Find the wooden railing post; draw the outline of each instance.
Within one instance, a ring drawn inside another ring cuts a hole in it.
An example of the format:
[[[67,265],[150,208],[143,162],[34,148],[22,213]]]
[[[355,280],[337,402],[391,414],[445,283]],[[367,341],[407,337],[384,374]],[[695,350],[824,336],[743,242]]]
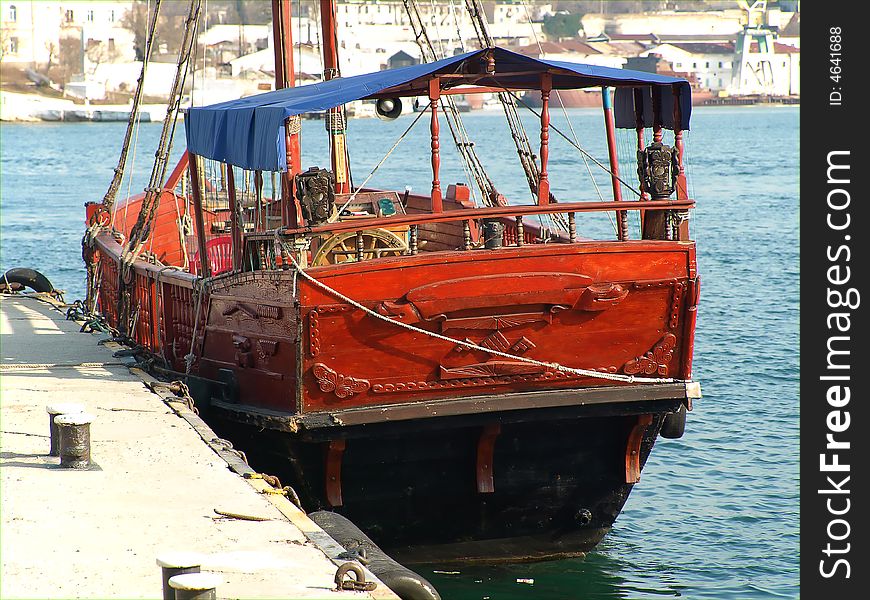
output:
[[[544,205],[549,204],[550,188],[548,173],[549,143],[549,125],[550,121],[549,108],[549,102],[552,85],[552,77],[550,73],[543,73],[541,76],[541,97],[542,101],[541,116],[540,149],[540,168],[537,197],[538,205]]]
[[[430,126],[431,138],[431,160],[433,177],[431,194],[432,210],[433,213],[438,213],[443,211],[443,203],[441,186],[440,181],[440,146],[439,135],[440,129],[438,118],[437,106],[440,98],[440,79],[436,77],[429,80],[429,94],[431,113],[431,122]]]

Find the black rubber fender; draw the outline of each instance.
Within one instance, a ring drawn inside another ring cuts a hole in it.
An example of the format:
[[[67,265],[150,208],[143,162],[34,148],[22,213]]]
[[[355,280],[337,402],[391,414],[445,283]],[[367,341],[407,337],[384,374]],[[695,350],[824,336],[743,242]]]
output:
[[[686,425],[687,413],[686,405],[681,405],[676,412],[665,415],[660,432],[661,436],[667,439],[680,439],[684,434]]]
[[[366,567],[403,600],[441,600],[441,596],[430,582],[421,576],[400,564],[385,553],[352,522],[340,514],[328,511],[315,511],[308,515],[314,522],[348,551],[364,551],[367,560]]]
[[[54,292],[54,287],[45,275],[33,269],[27,268],[14,268],[8,270],[4,276],[4,282],[15,283],[19,283],[38,292]]]

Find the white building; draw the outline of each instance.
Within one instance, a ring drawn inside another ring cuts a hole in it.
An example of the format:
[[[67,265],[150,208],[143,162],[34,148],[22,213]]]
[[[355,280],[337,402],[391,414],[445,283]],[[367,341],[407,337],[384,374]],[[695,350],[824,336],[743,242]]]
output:
[[[53,1],[47,0],[0,0],[0,43],[3,62],[32,67],[42,67],[50,62],[57,64],[62,40],[74,39],[80,43],[83,57],[82,71],[94,64],[131,61],[136,57],[133,48],[133,34],[122,26],[123,15],[134,6],[131,0],[108,0],[97,2],[82,0]]]
[[[543,42],[519,47],[514,50],[522,54],[536,58],[591,64],[617,68],[621,68],[625,65],[626,57],[618,54],[605,47],[596,48],[595,45],[602,46],[601,44],[591,44],[576,40],[564,40],[560,42]]]
[[[771,54],[760,53],[756,43],[747,55],[747,64],[740,69],[741,56],[737,51],[734,43],[697,43],[674,43],[660,44],[641,55],[658,55],[671,63],[675,72],[694,74],[700,86],[724,94],[735,95],[766,94],[785,96],[800,94],[800,79],[799,75],[800,51],[796,47],[775,43]],[[767,72],[773,80],[767,84],[763,81],[760,74]],[[738,72],[743,76],[737,81]]]
[[[658,35],[732,35],[742,30],[743,10],[726,10],[703,12],[664,11],[655,13],[615,14],[608,15],[596,13],[585,14],[581,20],[582,27],[588,37],[594,37],[604,33],[613,34],[647,34],[654,33]]]
[[[394,53],[378,42],[414,42],[415,38],[404,4],[399,0],[346,0],[337,4],[336,18],[338,39],[347,49],[371,50],[378,54]],[[461,49],[469,50],[478,48],[474,25],[463,1],[447,2],[441,0],[433,3],[423,1],[416,3],[421,19],[439,55],[450,55]],[[525,3],[514,1],[482,2],[486,17],[489,33],[496,43],[528,44],[543,38],[542,23],[537,21],[541,15],[551,12],[550,3]]]

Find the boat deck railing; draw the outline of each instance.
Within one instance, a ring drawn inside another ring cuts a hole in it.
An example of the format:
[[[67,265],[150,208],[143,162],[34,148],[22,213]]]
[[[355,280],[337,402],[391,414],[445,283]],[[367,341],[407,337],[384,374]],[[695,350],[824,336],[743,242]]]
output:
[[[565,203],[553,203],[542,205],[515,205],[499,207],[484,207],[428,213],[416,213],[405,215],[349,221],[341,221],[300,228],[282,228],[276,231],[282,237],[308,237],[327,234],[334,234],[390,227],[408,226],[413,228],[428,224],[464,221],[467,227],[472,221],[483,220],[514,220],[518,229],[522,230],[524,216],[549,215],[565,215],[569,224],[569,242],[576,241],[575,217],[577,213],[661,210],[684,212],[695,208],[695,202],[691,199],[681,200],[605,201],[592,201]],[[516,245],[523,245],[523,235],[518,235],[516,241]],[[251,234],[247,238],[254,239],[257,234]],[[274,234],[270,234],[266,237],[274,238]]]

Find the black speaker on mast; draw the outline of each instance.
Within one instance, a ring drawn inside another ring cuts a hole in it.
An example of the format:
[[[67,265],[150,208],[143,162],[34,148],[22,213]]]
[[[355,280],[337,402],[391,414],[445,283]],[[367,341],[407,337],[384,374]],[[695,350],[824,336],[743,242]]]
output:
[[[400,98],[383,98],[376,101],[376,113],[378,117],[384,120],[393,120],[399,117],[402,111],[402,103]]]

